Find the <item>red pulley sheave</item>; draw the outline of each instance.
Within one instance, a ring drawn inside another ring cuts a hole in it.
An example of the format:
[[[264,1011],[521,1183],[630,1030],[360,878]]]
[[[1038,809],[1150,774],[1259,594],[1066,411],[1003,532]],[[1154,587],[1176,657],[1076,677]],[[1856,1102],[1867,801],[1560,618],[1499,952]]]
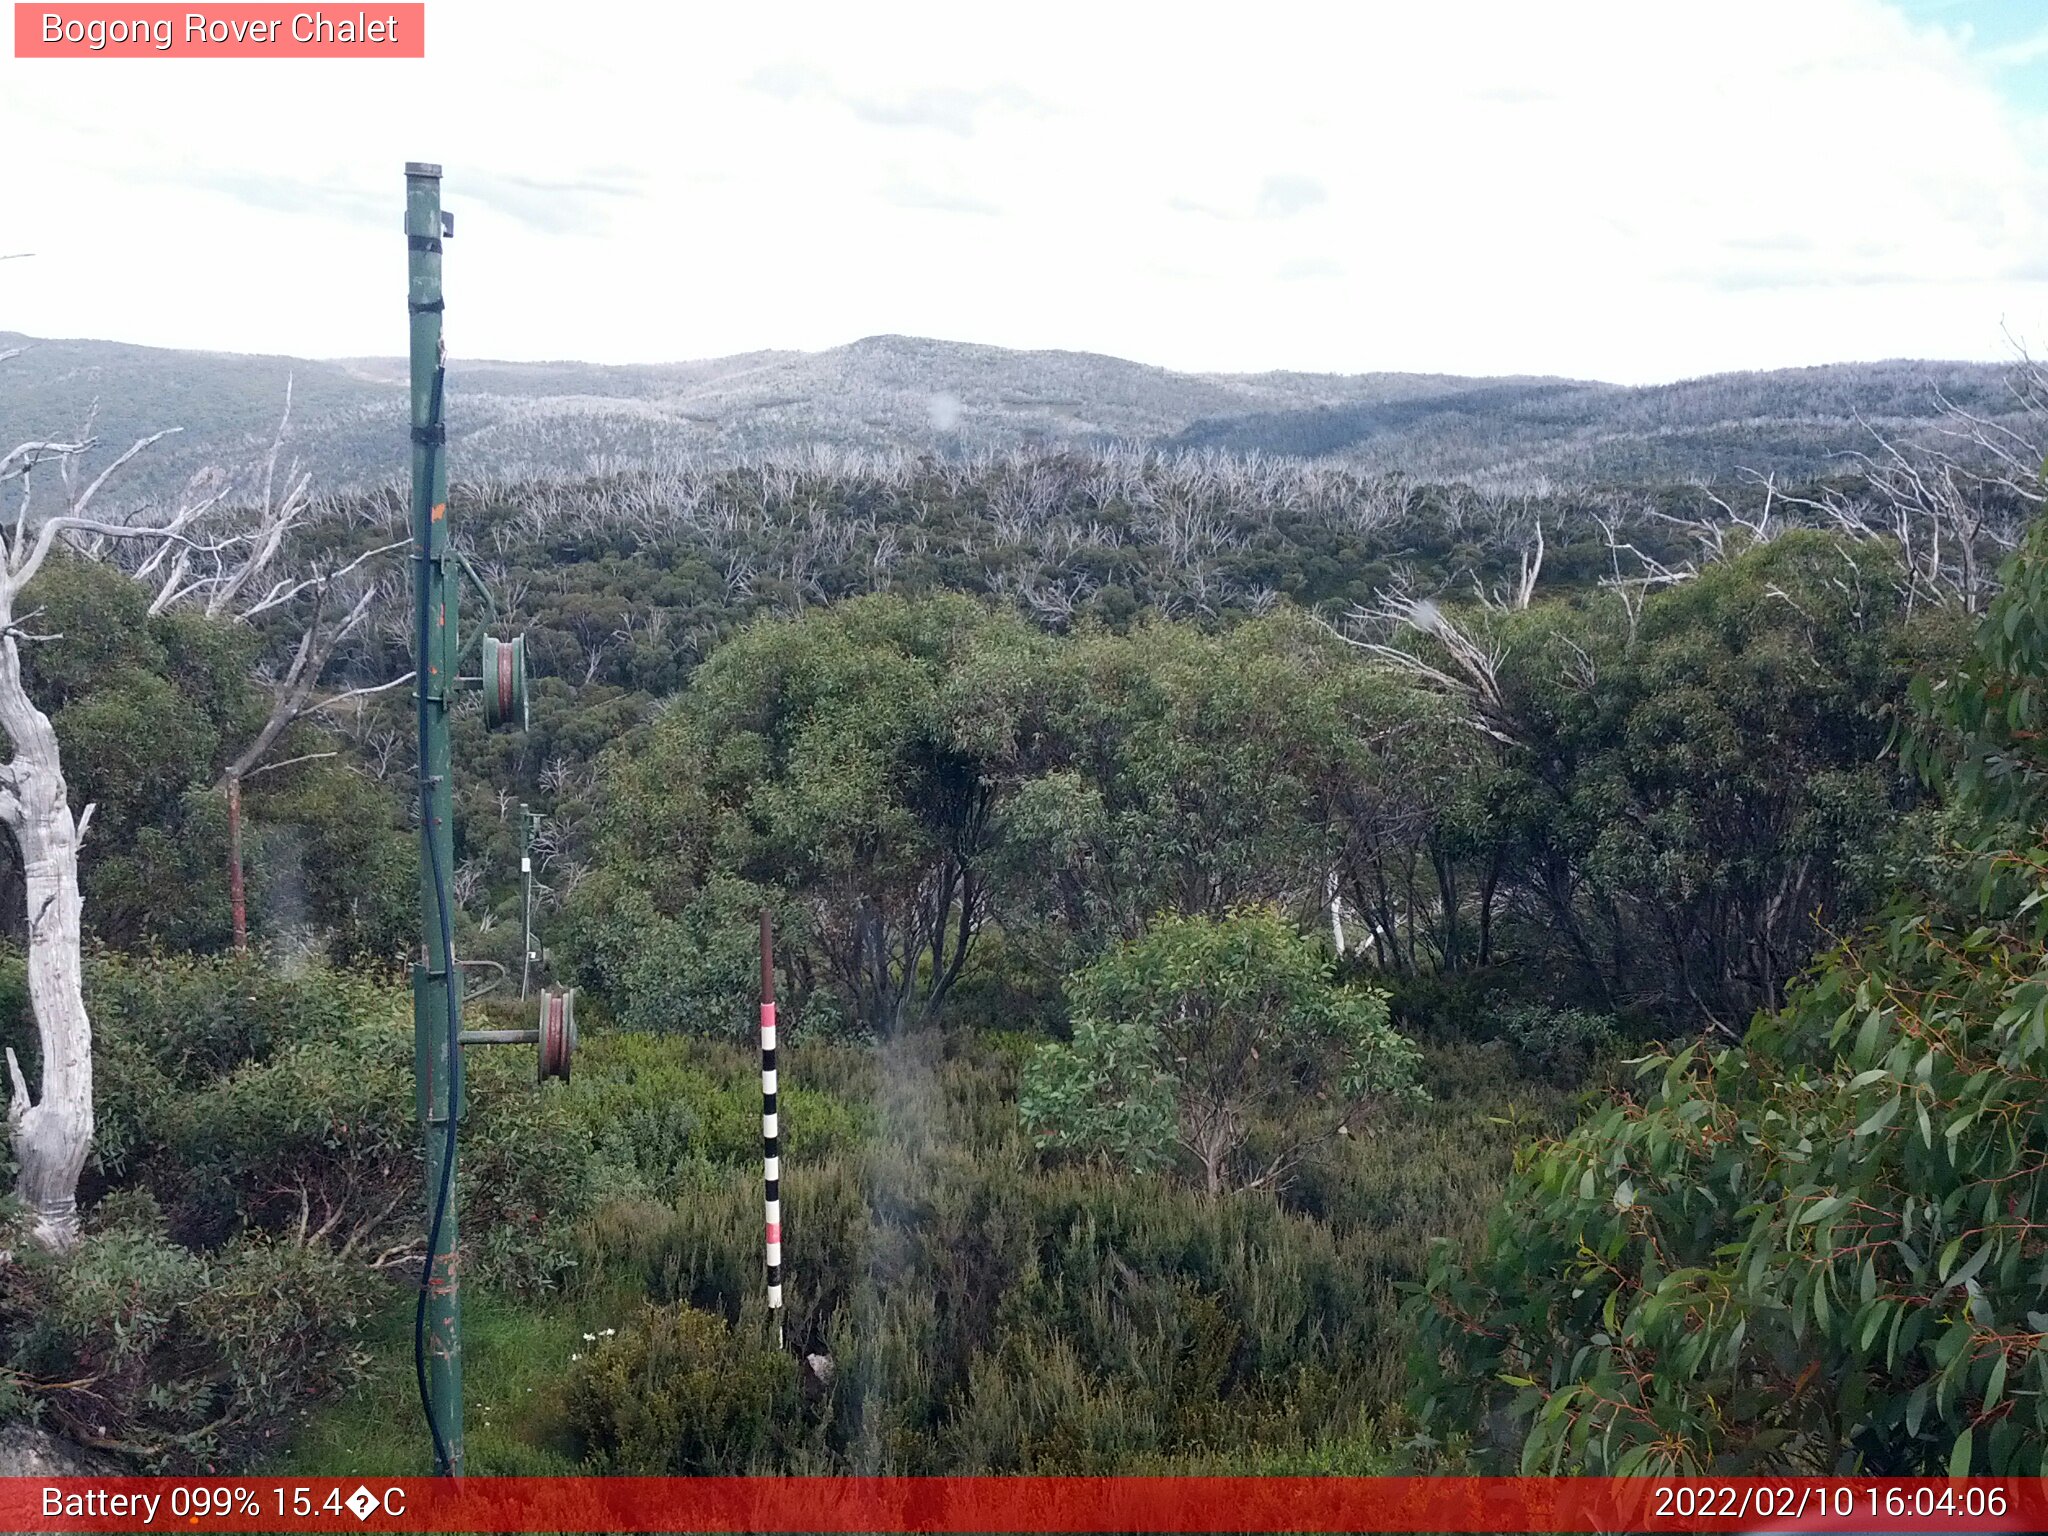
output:
[[[513,649],[509,646],[500,646],[498,652],[498,662],[496,683],[498,698],[498,713],[501,718],[510,719],[513,713],[514,699]]]
[[[524,729],[527,723],[528,694],[523,635],[504,642],[488,635],[482,638],[480,683],[486,726],[493,729],[508,727]]]
[[[542,993],[538,1048],[539,1065],[538,1075],[540,1082],[554,1076],[568,1082],[576,1041],[574,1014],[574,988],[560,990],[550,989]]]

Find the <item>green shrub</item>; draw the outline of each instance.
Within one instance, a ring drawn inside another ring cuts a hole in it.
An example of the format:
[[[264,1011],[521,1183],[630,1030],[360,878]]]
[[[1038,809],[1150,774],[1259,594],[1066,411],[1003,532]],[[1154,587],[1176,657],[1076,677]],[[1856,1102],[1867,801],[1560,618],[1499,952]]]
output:
[[[1621,1043],[1621,1033],[1613,1016],[1572,1008],[1559,1008],[1541,1004],[1528,1004],[1509,1008],[1501,1015],[1501,1034],[1523,1062],[1538,1072],[1566,1082],[1580,1081],[1593,1066]]]
[[[1045,1045],[1025,1067],[1019,1110],[1036,1146],[1095,1154],[1117,1167],[1156,1170],[1184,1160],[1199,1168],[1206,1191],[1280,1187],[1310,1152],[1390,1103],[1419,1100],[1417,1047],[1390,1028],[1383,994],[1332,984],[1329,963],[1273,910],[1253,908],[1220,919],[1169,917],[1073,977],[1069,989],[1074,1020],[1072,1042]]]
[[[63,1432],[124,1451],[151,1470],[194,1470],[227,1455],[245,1457],[284,1434],[303,1416],[308,1401],[340,1392],[357,1380],[366,1360],[354,1341],[375,1277],[324,1247],[245,1237],[212,1254],[199,1254],[169,1239],[146,1198],[102,1203],[115,1223],[97,1225],[70,1255],[56,1256],[28,1244],[0,1276],[0,1331],[18,1412],[46,1419]]]
[[[2048,1077],[2048,851],[2039,832],[2044,763],[2038,728],[2048,657],[2048,523],[2036,521],[1960,672],[1915,691],[1937,718],[1910,754],[1950,788],[1959,838],[1943,880],[1900,896],[1880,924],[1833,949],[1732,1047],[1704,1041],[1642,1063],[1639,1087],[1525,1160],[1476,1260],[1443,1252],[1412,1299],[1420,1415],[1455,1430],[1511,1418],[1523,1470],[1665,1475],[1717,1471],[2034,1476],[2048,1469],[2041,1233],[2048,1214]]]
[[[1339,968],[1346,979],[1374,981],[1387,987],[1391,1016],[1399,1029],[1432,1042],[1485,1040],[1496,1038],[1500,1018],[1518,993],[1527,994],[1530,980],[1494,966],[1447,973],[1435,971],[1384,976],[1358,951]]]
[[[571,1366],[566,1389],[569,1420],[588,1465],[598,1471],[656,1476],[768,1471],[777,1466],[779,1450],[801,1416],[796,1361],[763,1343],[758,1314],[746,1335],[718,1316],[683,1305],[646,1307],[641,1316]]]
[[[1827,960],[1781,1014],[1759,1018],[1741,1046],[1710,1052],[1698,1046],[1644,1063],[1640,1087],[1527,1159],[1477,1261],[1442,1254],[1413,1299],[1419,1412],[1434,1425],[1461,1428],[1512,1415],[1525,1471],[1680,1474],[1719,1470],[2032,1475],[2048,1456],[2048,1429],[2033,1390],[2040,1359],[2013,1346],[2038,1331],[2042,1030],[2039,917],[1975,913],[1959,922],[1910,912]]]
[[[414,1099],[410,998],[385,981],[320,967],[282,976],[257,957],[142,959],[101,954],[87,967],[87,1004],[94,1021],[97,1098],[94,1192],[146,1189],[161,1207],[172,1238],[208,1250],[249,1232],[312,1240],[355,1262],[399,1262],[417,1245],[424,1158]],[[588,1158],[577,1146],[564,1096],[557,1088],[535,1089],[530,1052],[473,1048],[465,1058],[468,1103],[459,1166],[471,1271],[512,1285],[546,1285],[572,1261],[568,1233],[579,1213]],[[29,1040],[23,1016],[8,1005],[19,960],[0,968],[0,1025]]]
[[[619,1024],[626,1029],[698,1035],[715,1039],[744,1039],[756,1025],[759,994],[758,916],[773,894],[747,882],[716,876],[675,914],[660,912],[647,889],[629,881],[597,881],[572,904],[559,944],[574,958],[577,979],[617,1000]]]
[[[761,1105],[757,1052],[720,1043],[623,1032],[590,1037],[582,1044],[564,1105],[608,1190],[615,1198],[670,1198],[698,1164],[759,1168],[761,1156]],[[864,1123],[861,1114],[836,1093],[803,1085],[804,1075],[829,1057],[829,1049],[817,1043],[783,1051],[784,1085],[780,1095],[782,1143],[787,1156],[811,1162],[855,1144]]]

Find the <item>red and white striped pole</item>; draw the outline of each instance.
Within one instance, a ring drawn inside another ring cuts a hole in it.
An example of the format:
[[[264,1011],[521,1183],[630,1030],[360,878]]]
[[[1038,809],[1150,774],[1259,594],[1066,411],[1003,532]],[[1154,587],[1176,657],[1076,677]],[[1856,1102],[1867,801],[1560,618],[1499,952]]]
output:
[[[760,1021],[765,1214],[765,1255],[768,1304],[777,1348],[783,1347],[780,1181],[776,1008],[774,1000],[771,924],[770,912],[764,907],[760,916],[761,988]]]

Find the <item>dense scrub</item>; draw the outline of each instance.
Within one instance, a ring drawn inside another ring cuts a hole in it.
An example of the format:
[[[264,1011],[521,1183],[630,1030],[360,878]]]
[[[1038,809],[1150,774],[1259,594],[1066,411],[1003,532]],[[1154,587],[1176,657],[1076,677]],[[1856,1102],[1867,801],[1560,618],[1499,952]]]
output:
[[[978,945],[995,935],[1026,988],[1042,988],[1165,913],[1214,916],[1247,901],[1277,903],[1305,928],[1327,924],[1333,896],[1350,915],[1349,943],[1394,978],[1512,972],[1524,1000],[1735,1034],[1754,1008],[1771,1005],[1828,934],[1871,913],[1915,860],[1922,789],[1885,756],[1914,668],[1946,666],[1957,636],[1946,613],[1920,614],[1844,540],[1806,531],[1754,547],[1630,608],[1560,601],[1466,613],[1449,634],[1479,660],[1461,669],[1452,641],[1410,631],[1372,642],[1406,665],[1374,668],[1338,634],[1289,608],[1212,633],[1155,620],[1052,638],[961,598],[869,597],[801,618],[758,621],[723,647],[649,729],[602,760],[594,872],[568,904],[564,954],[637,1025],[699,1029],[708,1017],[744,1023],[752,910],[778,910],[795,1016],[885,1032],[933,1018]]]
[[[1471,1426],[1497,1406],[1517,1419],[1523,1468],[1622,1472],[1717,1469],[2037,1475],[2048,1462],[2041,1292],[2048,994],[2038,697],[2048,670],[2048,568],[2038,527],[1985,621],[1969,665],[1919,691],[1929,712],[1915,757],[1956,788],[1938,853],[1877,926],[1826,953],[1781,1009],[1761,1014],[1737,1047],[1650,1057],[1635,1086],[1564,1139],[1541,1146],[1520,1171],[1476,1263],[1443,1250],[1417,1297],[1419,1407],[1439,1428]]]
[[[554,920],[593,880],[637,930],[669,920],[686,942],[639,946],[632,962],[595,934],[563,945],[626,993],[725,997],[743,976],[724,956],[761,895],[803,884],[845,845],[822,839],[809,874],[783,867],[754,787],[749,846],[693,854],[690,892],[634,915],[629,885],[647,861],[608,833],[637,774],[699,772],[681,737],[757,719],[811,732],[769,775],[859,748],[872,762],[896,762],[911,730],[989,775],[995,800],[957,880],[992,914],[1038,993],[1160,907],[1198,904],[1187,887],[1219,879],[1226,900],[1296,898],[1335,868],[1380,967],[1404,974],[1481,970],[1507,960],[1542,999],[1678,1025],[1703,1010],[1731,1030],[1773,1000],[1828,929],[1873,909],[1912,840],[1894,837],[1914,794],[1880,760],[1906,679],[1957,654],[1939,579],[1902,574],[1897,551],[1871,535],[1895,522],[1864,480],[1784,492],[1692,487],[1489,496],[1284,462],[1035,454],[972,463],[793,464],[459,491],[457,515],[506,616],[527,634],[537,677],[530,735],[489,735],[471,710],[457,712],[459,938],[466,955],[516,961],[520,902],[516,804],[541,811],[541,917]],[[87,861],[88,916],[114,942],[214,950],[226,942],[221,763],[251,705],[228,641],[177,641],[195,620],[121,618],[113,574],[44,578],[68,632],[127,635],[126,670],[72,664],[66,645],[30,652],[101,805],[108,845]],[[399,694],[306,725],[248,785],[255,931],[278,943],[322,948],[337,961],[400,962],[411,898],[406,775],[411,742]],[[1390,592],[1432,596],[1496,655],[1505,742],[1473,733],[1466,699],[1359,662],[1311,614],[1355,638],[1445,660],[1381,600]],[[887,1008],[934,1004],[898,959],[864,997],[843,972],[849,942],[843,899],[803,952],[820,1000],[869,1028]],[[942,676],[953,701],[913,688],[835,704],[772,690],[778,666],[872,669],[889,657]],[[308,557],[350,557],[386,537],[396,504],[374,497],[298,534]],[[403,613],[349,640],[332,667],[335,682],[370,684],[406,667]],[[1973,561],[1986,571],[2026,507],[2002,490],[1984,506]],[[1021,910],[999,887],[1036,860],[1055,872],[1056,912]],[[842,814],[877,814],[915,787],[849,782]],[[94,695],[115,675],[160,676],[150,703]],[[1288,805],[1262,827],[1245,797],[1273,789],[1320,805]],[[734,795],[752,769],[729,754],[704,792]],[[910,626],[949,626],[962,650],[918,650]],[[1159,866],[1132,849],[1209,838]],[[1521,577],[1542,540],[1532,604],[1518,609]],[[638,795],[635,810],[672,819],[695,812]],[[983,718],[960,713],[975,688],[987,695]],[[781,816],[824,812],[814,795]]]
[[[1285,1192],[1211,1198],[1155,1176],[1040,1163],[1017,1118],[1016,1074],[1030,1037],[923,1032],[879,1046],[814,1039],[786,1051],[784,1097],[791,1352],[766,1349],[761,1305],[758,1094],[751,1051],[710,1040],[606,1031],[592,1031],[573,1082],[536,1095],[525,1052],[474,1053],[462,1168],[466,1271],[483,1316],[607,1318],[481,1445],[482,1469],[588,1466],[632,1470],[1242,1467],[1284,1457],[1382,1460],[1404,1379],[1394,1286],[1420,1276],[1432,1235],[1473,1232],[1527,1126],[1560,1123],[1564,1094],[1521,1079],[1524,1064],[1507,1045],[1437,1047],[1425,1076],[1447,1103],[1394,1108],[1301,1169]],[[100,1038],[102,1121],[84,1247],[64,1261],[23,1253],[0,1288],[8,1407],[151,1467],[236,1466],[275,1452],[315,1408],[338,1401],[312,1443],[361,1410],[392,1432],[392,1395],[409,1392],[409,1333],[379,1321],[410,1312],[422,1179],[405,997],[383,981],[322,970],[282,976],[267,961],[164,961],[101,956],[88,984]],[[17,963],[4,1007],[10,1044],[27,1046]],[[805,1352],[832,1357],[829,1382],[797,1363]]]
[[[1391,1111],[1376,1129],[1309,1168],[1283,1201],[1264,1193],[1216,1198],[1151,1177],[1039,1164],[1016,1119],[1016,1049],[1008,1041],[922,1036],[881,1047],[818,1041],[787,1052],[786,1081],[808,1085],[786,1101],[785,1250],[790,1258],[788,1352],[768,1348],[762,1293],[758,1154],[711,1133],[663,1160],[664,1178],[594,1200],[577,1234],[579,1264],[563,1295],[526,1315],[559,1380],[534,1382],[530,1363],[473,1371],[472,1463],[479,1471],[591,1468],[632,1472],[1269,1470],[1292,1466],[1374,1470],[1394,1456],[1405,1375],[1396,1286],[1421,1276],[1433,1235],[1469,1240],[1500,1185],[1517,1134],[1560,1122],[1568,1096],[1526,1082],[1504,1046],[1434,1050],[1426,1073],[1440,1103]],[[751,1052],[717,1043],[605,1039],[594,1046],[587,1132],[620,1144],[598,1113],[665,1060],[670,1112],[682,1123],[716,1125],[722,1098],[750,1080]],[[311,1444],[351,1466],[415,1465],[420,1448],[382,1427],[384,1394],[403,1386],[394,1349],[365,1394],[328,1415]],[[581,1315],[583,1333],[545,1334],[544,1315]],[[830,1357],[826,1375],[803,1363],[805,1355]]]
[[[309,1402],[351,1384],[363,1363],[356,1330],[388,1298],[387,1280],[417,1259],[422,1162],[412,1105],[410,1002],[376,982],[323,971],[285,977],[262,961],[136,959],[102,955],[88,969],[87,1000],[96,1017],[99,1127],[82,1201],[89,1203],[88,1235],[75,1257],[51,1258],[13,1241],[0,1314],[13,1407],[153,1466],[240,1458],[290,1432]],[[572,1257],[566,1224],[585,1170],[554,1107],[521,1102],[511,1061],[479,1061],[463,1171],[463,1199],[479,1224],[469,1260],[476,1274],[526,1290],[552,1284]],[[16,1052],[34,1058],[19,960],[0,968],[0,1034]]]
[[[1107,457],[719,471],[465,493],[461,523],[538,662],[532,734],[494,737],[459,713],[458,951],[517,971],[519,797],[539,807],[541,976],[581,983],[585,1039],[573,1082],[536,1089],[526,1052],[474,1051],[460,1186],[475,1332],[474,1470],[1353,1471],[1519,1453],[1532,1468],[2034,1466],[2030,1193],[1994,1210],[1987,1193],[2032,1183],[2034,1014],[2036,614],[2027,574],[1917,734],[1912,681],[1955,675],[1983,580],[1960,584],[1872,526],[1809,499],[1791,527],[1775,486],[1710,518],[1697,488],[1515,500],[1273,464]],[[246,796],[256,951],[226,949],[221,767],[253,720],[248,635],[141,611],[119,572],[58,562],[42,579],[47,613],[93,640],[31,653],[81,790],[100,803],[84,859],[100,1111],[81,1253],[0,1268],[0,1405],[150,1464],[417,1470],[409,1352],[422,1180],[403,966],[413,935],[410,745],[400,693],[304,724]],[[778,927],[790,1349],[763,1336],[754,926],[766,906]],[[403,669],[401,634],[369,625],[336,656],[334,682],[372,683]],[[379,540],[391,508],[371,498],[302,535],[338,555]],[[0,1036],[29,1051],[17,968],[0,967]],[[476,1014],[503,1025],[525,1014],[480,964]],[[1997,872],[1981,910],[1953,892],[1958,868]],[[1985,551],[2017,521],[2017,493],[1985,511]]]

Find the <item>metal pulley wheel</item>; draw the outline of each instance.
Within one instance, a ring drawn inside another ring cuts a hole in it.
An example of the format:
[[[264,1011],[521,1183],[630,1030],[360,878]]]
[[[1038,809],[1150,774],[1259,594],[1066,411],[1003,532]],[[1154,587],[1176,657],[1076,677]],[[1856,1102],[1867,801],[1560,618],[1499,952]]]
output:
[[[527,680],[523,635],[504,642],[486,635],[481,642],[481,682],[486,725],[493,729],[508,726],[526,729],[528,706]]]
[[[538,1048],[538,1078],[543,1082],[552,1076],[569,1081],[576,1040],[576,1029],[574,1017],[574,988],[544,990],[541,997]]]

